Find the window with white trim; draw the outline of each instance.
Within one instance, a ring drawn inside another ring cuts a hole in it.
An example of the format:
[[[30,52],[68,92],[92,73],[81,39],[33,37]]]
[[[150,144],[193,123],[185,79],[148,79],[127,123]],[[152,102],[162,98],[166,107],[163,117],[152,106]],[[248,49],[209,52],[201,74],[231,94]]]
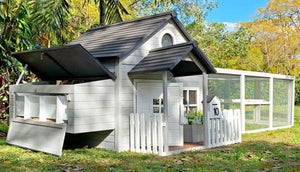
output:
[[[169,46],[173,45],[173,40],[172,36],[168,33],[167,33],[163,35],[161,42],[162,47]]]
[[[199,92],[198,88],[184,88],[183,93],[183,102],[185,109],[185,113],[189,113],[187,112],[192,111],[194,112],[198,110],[198,92]]]
[[[157,99],[153,99],[153,105],[152,103],[153,113],[163,113],[163,99],[161,98],[155,98]]]

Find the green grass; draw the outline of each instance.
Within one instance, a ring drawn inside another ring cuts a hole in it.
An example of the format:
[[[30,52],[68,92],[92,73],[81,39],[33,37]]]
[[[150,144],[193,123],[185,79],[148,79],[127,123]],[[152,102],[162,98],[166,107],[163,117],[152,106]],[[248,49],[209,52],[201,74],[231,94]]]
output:
[[[86,171],[278,171],[300,171],[300,106],[295,106],[295,126],[288,129],[283,129],[252,134],[243,134],[243,143],[211,149],[187,152],[176,155],[161,157],[147,154],[143,154],[128,152],[119,153],[97,148],[67,150],[63,150],[63,156],[57,157],[39,152],[35,152],[13,146],[6,145],[5,138],[0,138],[0,171],[64,171],[62,170],[71,171],[79,170]]]

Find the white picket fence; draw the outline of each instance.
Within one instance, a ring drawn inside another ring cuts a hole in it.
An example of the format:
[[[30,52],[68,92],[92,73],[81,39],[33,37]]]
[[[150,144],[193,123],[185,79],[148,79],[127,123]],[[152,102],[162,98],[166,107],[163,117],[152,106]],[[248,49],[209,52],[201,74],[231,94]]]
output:
[[[149,115],[141,114],[136,113],[136,114],[131,113],[130,116],[130,150],[132,151],[146,153],[150,153],[162,155],[166,155],[166,152],[164,151],[163,134],[163,128],[165,124],[163,122],[163,114],[159,114],[155,115],[153,114]]]
[[[210,117],[209,124],[209,129],[210,139],[209,143],[208,148],[237,143],[241,142],[241,124],[240,109],[233,110],[229,109],[231,110],[223,110],[223,113],[219,116],[221,117]]]

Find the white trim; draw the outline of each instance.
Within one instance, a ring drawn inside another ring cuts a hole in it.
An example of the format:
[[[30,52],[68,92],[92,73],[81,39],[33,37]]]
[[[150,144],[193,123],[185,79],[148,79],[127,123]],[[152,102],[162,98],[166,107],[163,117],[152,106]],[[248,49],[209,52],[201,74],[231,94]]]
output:
[[[292,126],[294,125],[294,117],[295,103],[295,79],[294,77],[292,84],[291,82],[292,86],[292,91],[291,89],[292,95],[291,94],[292,98],[292,102],[291,107],[292,105],[291,109],[292,107],[291,111],[292,115],[291,113],[291,119],[292,117],[291,121],[289,121]],[[290,115],[289,113],[288,115]]]
[[[168,29],[163,30],[161,33],[160,33],[158,41],[160,41],[158,43],[159,47],[162,47],[162,39],[165,34],[167,34],[171,35],[173,43],[174,46],[176,43],[177,43],[175,34],[170,30]]]
[[[242,134],[252,133],[256,133],[260,132],[269,131],[280,129],[290,128],[294,126],[290,125],[287,125],[287,126],[278,127],[270,128],[261,129],[246,131],[242,132]]]
[[[216,68],[217,72],[216,74],[222,74],[239,75],[237,76],[243,75],[247,76],[264,77],[268,78],[273,77],[275,79],[283,79],[292,80],[296,77],[288,75],[284,75],[268,73],[259,72],[247,71],[240,70],[228,69],[220,68]]]
[[[169,151],[167,155],[178,154],[182,152],[189,151],[193,151],[205,149],[205,146],[199,146],[190,148],[176,150],[172,151]]]
[[[240,103],[241,119],[241,129],[243,133],[245,130],[245,75],[241,75],[240,78]]]
[[[273,77],[270,77],[269,80],[269,103],[270,101],[269,108],[269,128],[272,129],[273,125],[273,80],[274,82]]]

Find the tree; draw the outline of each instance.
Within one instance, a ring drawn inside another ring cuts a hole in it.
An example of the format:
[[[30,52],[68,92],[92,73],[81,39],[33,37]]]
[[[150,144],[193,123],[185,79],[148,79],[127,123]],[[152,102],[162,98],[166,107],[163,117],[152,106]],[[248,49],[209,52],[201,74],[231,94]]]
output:
[[[100,26],[113,23],[115,22],[122,21],[122,14],[128,14],[127,10],[125,8],[119,0],[94,0],[92,1],[96,4],[98,4],[99,16],[99,24]],[[89,4],[90,0],[85,0],[85,4],[87,1]]]
[[[134,1],[129,7],[134,11],[135,11],[136,16],[145,16],[162,13],[163,12],[172,11],[176,11],[179,15],[177,16],[181,22],[185,25],[193,22],[193,21],[202,19],[203,20],[210,10],[211,11],[217,5],[217,1],[215,0],[205,0],[201,1],[197,0],[188,0],[190,1],[184,0],[157,0],[153,1],[145,0],[137,0],[139,1]]]
[[[267,7],[258,9],[258,16],[253,22],[243,23],[244,26],[250,28],[257,36],[255,40],[254,38],[251,45],[251,49],[249,53],[249,58],[248,62],[252,69],[267,72],[283,74],[294,75],[298,75],[300,61],[296,56],[300,53],[299,49],[300,45],[300,2],[297,0],[269,0]]]
[[[0,75],[0,106],[1,104],[0,113],[0,118],[4,118],[8,110],[8,85],[15,81],[19,71],[22,67],[17,61],[17,60],[10,56],[10,53],[18,49],[25,49],[23,50],[29,49],[31,45],[28,39],[31,33],[29,28],[26,22],[28,12],[26,8],[26,4],[25,0],[17,1],[13,0],[5,1],[0,1]]]
[[[199,44],[199,45],[208,57],[211,60],[215,67],[229,68],[234,69],[248,69],[245,61],[248,57],[248,53],[250,49],[251,39],[253,38],[254,34],[245,27],[238,27],[237,30],[230,32],[226,30],[226,25],[222,23],[212,23],[204,22],[204,20],[197,20],[190,24],[186,27],[189,32],[192,36]]]

